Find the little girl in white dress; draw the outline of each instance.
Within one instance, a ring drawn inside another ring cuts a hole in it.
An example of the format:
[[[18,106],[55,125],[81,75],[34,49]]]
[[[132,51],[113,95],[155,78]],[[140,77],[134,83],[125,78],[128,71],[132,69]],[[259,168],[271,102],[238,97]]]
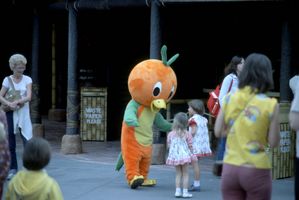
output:
[[[175,197],[179,197],[188,198],[192,197],[192,194],[188,193],[188,185],[189,177],[188,168],[188,164],[192,162],[197,160],[197,158],[192,152],[192,135],[187,131],[188,121],[188,117],[184,112],[180,112],[175,115],[172,130],[167,137],[167,144],[169,148],[169,153],[165,164],[175,166],[176,170],[176,188]],[[181,187],[181,180],[183,187],[183,192],[182,194]]]
[[[190,117],[188,125],[189,125],[189,131],[193,137],[193,154],[199,158],[202,157],[209,156],[213,155],[210,147],[210,142],[208,130],[208,120],[202,115],[205,113],[205,109],[204,104],[201,100],[197,99],[195,99],[188,102],[188,107],[189,105],[188,112]],[[193,161],[192,164],[194,171],[194,182],[189,189],[189,191],[200,191],[200,170],[198,161]]]

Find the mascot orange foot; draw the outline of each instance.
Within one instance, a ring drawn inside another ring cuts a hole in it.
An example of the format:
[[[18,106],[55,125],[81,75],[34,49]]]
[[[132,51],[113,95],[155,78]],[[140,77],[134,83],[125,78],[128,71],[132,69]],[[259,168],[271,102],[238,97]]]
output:
[[[127,181],[132,190],[140,186],[153,186],[156,184],[156,180],[148,178],[149,167],[151,163],[153,136],[152,126],[154,125],[162,131],[167,132],[171,130],[171,125],[159,112],[162,108],[166,109],[166,103],[172,99],[176,91],[177,85],[176,75],[170,66],[178,57],[178,53],[167,62],[166,45],[161,48],[162,60],[151,59],[140,62],[133,68],[129,76],[128,83],[128,87],[132,98],[125,109],[124,117],[122,125],[121,140],[121,153],[115,169],[119,170],[124,162]]]

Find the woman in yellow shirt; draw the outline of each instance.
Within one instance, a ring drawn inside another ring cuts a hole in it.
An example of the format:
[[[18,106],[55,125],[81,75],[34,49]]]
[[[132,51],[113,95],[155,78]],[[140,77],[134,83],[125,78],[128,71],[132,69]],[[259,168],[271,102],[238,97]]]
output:
[[[221,184],[222,196],[224,200],[227,199],[231,200],[238,199],[271,199],[272,186],[271,165],[269,158],[265,150],[265,146],[276,147],[279,143],[280,138],[279,133],[279,120],[278,122],[279,107],[276,99],[268,97],[265,93],[273,87],[272,64],[268,57],[262,54],[253,53],[247,57],[242,71],[239,76],[239,81],[238,90],[233,94],[228,94],[225,98],[224,102],[215,124],[215,137],[227,137],[226,151],[224,157],[224,161]]]

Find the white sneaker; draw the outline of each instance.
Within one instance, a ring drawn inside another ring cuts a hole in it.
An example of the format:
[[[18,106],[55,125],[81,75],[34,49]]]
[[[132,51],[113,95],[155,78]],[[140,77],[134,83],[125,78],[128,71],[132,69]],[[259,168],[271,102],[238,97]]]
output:
[[[182,193],[180,192],[175,192],[175,197],[177,198],[182,197]]]
[[[183,193],[182,197],[185,198],[191,198],[193,195],[187,192],[188,193]]]

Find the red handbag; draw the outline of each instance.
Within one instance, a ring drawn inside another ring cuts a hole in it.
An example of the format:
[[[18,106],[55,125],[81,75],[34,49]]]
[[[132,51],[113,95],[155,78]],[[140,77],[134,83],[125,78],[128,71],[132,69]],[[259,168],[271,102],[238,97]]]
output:
[[[215,117],[218,115],[220,108],[219,95],[221,86],[220,84],[216,86],[215,90],[213,90],[213,91],[209,93],[209,97],[207,101],[207,107],[211,115],[213,115]],[[227,93],[229,93],[231,89],[233,81],[233,79],[232,79],[230,84],[229,89]]]
[[[213,89],[213,91],[209,93],[209,97],[207,103],[207,107],[211,115],[215,116],[215,117],[217,116],[220,109],[220,105],[218,97],[219,97],[220,89],[220,85],[217,85],[215,89],[214,91]]]

